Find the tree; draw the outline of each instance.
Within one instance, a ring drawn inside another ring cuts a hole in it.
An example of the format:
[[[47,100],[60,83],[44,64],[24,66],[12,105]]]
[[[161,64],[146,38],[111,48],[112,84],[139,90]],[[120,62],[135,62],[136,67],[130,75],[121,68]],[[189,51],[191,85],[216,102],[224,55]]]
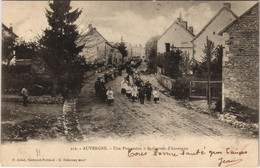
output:
[[[199,63],[197,67],[198,75],[200,75],[203,77],[205,77],[207,73],[207,58],[206,53],[208,52],[212,53],[210,55],[210,68],[211,66],[210,72],[212,79],[222,80],[222,65],[223,51],[223,47],[222,45],[218,45],[217,47],[214,46],[214,42],[213,42],[209,40],[209,44],[208,48],[206,45],[204,51],[205,55],[202,59],[202,62]]]
[[[177,78],[181,76],[182,74],[180,67],[180,64],[182,60],[182,55],[181,57],[182,51],[180,50],[173,47],[175,46],[171,46],[171,51],[169,52],[164,53],[164,54],[162,58],[162,68],[164,69],[165,75],[166,75],[172,78]]]
[[[127,57],[128,53],[126,49],[128,47],[126,47],[124,42],[120,42],[122,43],[117,44],[117,47],[120,53],[122,54],[123,58],[126,57]]]
[[[15,47],[15,43],[16,37],[14,36],[4,36],[4,35],[3,33],[2,44],[2,60],[4,60],[7,64],[7,68],[9,67],[10,63],[10,62],[12,59],[14,55],[13,54]]]
[[[36,43],[34,42],[28,42],[22,41],[18,43],[15,47],[16,54],[15,54],[17,59],[31,59],[37,55],[38,55],[38,47]]]
[[[193,69],[193,60],[191,59],[190,58],[188,54],[186,53],[188,52],[182,52],[181,55],[181,61],[179,63],[179,68],[182,75],[186,75],[191,74],[191,73]]]
[[[223,48],[225,48],[221,45],[220,45],[215,49],[214,56],[215,56],[213,60],[212,59],[212,64],[211,69],[212,73],[214,76],[216,78],[220,80],[222,80],[222,68],[223,52]]]
[[[147,65],[149,70],[153,72],[156,72],[158,64],[157,53],[157,40],[159,36],[154,36],[152,37],[146,42],[145,47],[145,52],[148,58],[148,60]]]
[[[78,9],[71,11],[72,7],[70,5],[71,0],[65,0],[61,1],[57,0],[52,1],[54,2],[49,3],[50,10],[46,9],[46,16],[48,21],[49,27],[44,30],[44,34],[39,42],[41,49],[41,56],[46,64],[49,68],[53,79],[52,84],[52,95],[56,95],[58,84],[61,77],[65,77],[66,80],[71,76],[77,67],[78,61],[83,60],[79,58],[79,53],[83,50],[84,45],[78,46],[77,43],[77,39],[79,38],[79,34],[77,30],[77,26],[74,23],[80,15],[82,11]]]

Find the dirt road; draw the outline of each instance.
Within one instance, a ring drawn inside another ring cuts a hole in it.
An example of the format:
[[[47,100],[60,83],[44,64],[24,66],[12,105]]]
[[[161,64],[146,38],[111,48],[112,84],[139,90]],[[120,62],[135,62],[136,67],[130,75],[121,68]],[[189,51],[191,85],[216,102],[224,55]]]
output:
[[[208,136],[214,138],[214,137],[237,138],[252,138],[252,135],[246,132],[216,120],[205,114],[201,114],[195,111],[186,108],[179,105],[173,98],[160,94],[160,100],[158,104],[154,104],[154,102],[145,100],[145,104],[143,105],[138,102],[132,102],[120,93],[120,83],[126,74],[118,78],[106,84],[106,86],[111,86],[114,92],[115,99],[113,105],[109,106],[97,98],[94,91],[94,83],[97,77],[93,77],[87,81],[78,98],[78,103],[77,108],[79,111],[79,124],[86,138],[105,138],[109,137],[114,138],[118,137],[133,138],[146,135],[158,137],[170,137],[172,138],[180,136]],[[141,78],[145,81],[149,79],[153,85],[158,85],[153,75],[148,76],[142,75]]]

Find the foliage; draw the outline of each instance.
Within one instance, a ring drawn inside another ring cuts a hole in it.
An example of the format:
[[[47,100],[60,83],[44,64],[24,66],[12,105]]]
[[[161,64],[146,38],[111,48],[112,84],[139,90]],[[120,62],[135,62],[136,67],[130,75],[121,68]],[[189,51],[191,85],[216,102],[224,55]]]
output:
[[[147,65],[148,69],[153,72],[156,72],[157,70],[157,64],[158,60],[156,54],[156,49],[154,48],[152,48],[149,55],[149,59]]]
[[[122,54],[123,58],[126,57],[127,57],[128,53],[129,52],[125,49],[127,48],[124,42],[120,42],[122,43],[118,43],[117,46],[118,49],[121,54]]]
[[[219,112],[222,112],[222,96],[219,96],[218,101],[217,99],[215,106],[216,104],[215,110]]]
[[[10,62],[14,55],[13,54],[13,53],[15,46],[16,37],[14,36],[4,36],[3,34],[2,41],[2,60],[6,61],[7,62],[7,66],[11,65],[10,64]]]
[[[181,55],[181,61],[179,63],[179,69],[182,75],[187,75],[192,74],[193,68],[193,66],[194,60],[192,60],[190,59],[188,54],[186,52],[182,52]]]
[[[41,49],[41,56],[46,64],[49,68],[52,74],[53,81],[52,94],[56,96],[58,81],[60,77],[64,77],[68,79],[64,81],[69,81],[69,78],[73,75],[75,71],[80,70],[81,66],[78,66],[78,64],[84,64],[83,60],[79,57],[79,53],[83,50],[84,45],[78,46],[77,43],[77,38],[79,38],[79,34],[77,30],[77,26],[74,23],[82,12],[78,9],[71,11],[72,7],[70,5],[71,0],[61,1],[56,0],[49,4],[50,10],[46,10],[46,16],[49,24],[49,28],[45,28],[43,37],[39,41]]]
[[[33,82],[33,76],[31,74],[15,73],[9,73],[7,74],[3,74],[2,77],[2,81],[5,81],[2,84],[2,89],[3,91],[7,91],[13,93],[18,92],[16,93],[20,93],[20,92],[23,87],[29,88],[32,87]]]
[[[157,56],[157,42],[156,42],[159,36],[155,36],[151,37],[146,43],[145,46],[145,50],[146,54],[148,57],[147,64],[148,70],[153,71],[151,72],[156,72],[157,68],[158,61]]]
[[[188,78],[183,77],[179,77],[179,79],[178,77],[174,85],[173,86],[171,93],[171,95],[174,95],[176,99],[187,99],[189,97],[189,93],[190,81]]]
[[[17,59],[30,59],[37,55],[38,53],[38,47],[36,43],[34,42],[28,42],[22,41],[16,45],[15,48],[16,54],[15,54]]]
[[[221,44],[219,47],[218,45],[215,51],[215,56],[212,62],[211,71],[213,75],[218,75],[222,76],[222,68],[223,52],[223,48],[224,48]]]
[[[172,78],[177,78],[181,76],[182,74],[180,67],[180,62],[181,64],[182,56],[181,58],[182,51],[178,49],[175,49],[172,45],[170,52],[166,52],[162,57],[161,55],[161,60],[162,62],[160,66],[164,69],[164,74]]]
[[[223,46],[221,45],[214,47],[214,43],[213,42],[209,40],[209,47],[205,46],[205,47],[204,51],[205,55],[202,59],[202,62],[197,62],[194,68],[195,74],[196,75],[202,77],[202,78],[207,76],[207,52],[210,53],[210,69],[211,79],[220,80],[222,79],[222,66],[223,50]]]

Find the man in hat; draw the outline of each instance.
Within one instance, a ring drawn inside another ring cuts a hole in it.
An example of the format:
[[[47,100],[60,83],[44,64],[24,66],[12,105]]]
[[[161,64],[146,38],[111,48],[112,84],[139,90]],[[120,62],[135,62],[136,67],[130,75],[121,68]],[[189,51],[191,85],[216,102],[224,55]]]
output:
[[[145,89],[147,100],[150,101],[151,99],[152,89],[153,91],[152,86],[151,84],[148,80],[145,85]]]

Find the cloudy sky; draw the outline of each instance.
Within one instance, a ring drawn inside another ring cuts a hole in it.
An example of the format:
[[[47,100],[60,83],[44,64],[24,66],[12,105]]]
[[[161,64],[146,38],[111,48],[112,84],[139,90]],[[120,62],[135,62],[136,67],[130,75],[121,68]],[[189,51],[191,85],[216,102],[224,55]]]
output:
[[[223,1],[214,2],[206,1],[182,1],[174,2],[170,1],[158,2],[154,1],[138,2],[139,1],[115,2],[111,1],[107,2],[101,1],[73,1],[71,4],[74,9],[79,8],[83,11],[77,23],[82,31],[90,22],[108,41],[115,42],[120,41],[122,35],[124,40],[133,44],[144,44],[152,36],[162,34],[176,19],[181,14],[184,20],[188,21],[188,25],[194,27],[194,34],[198,33],[201,29],[223,6]],[[2,4],[2,23],[9,27],[11,22],[12,23],[14,31],[17,35],[27,41],[33,40],[37,35],[41,35],[43,30],[48,26],[47,20],[45,16],[45,8],[48,8],[48,1],[35,1],[37,2],[27,1],[23,2],[19,1],[4,1]],[[231,9],[239,16],[249,8],[254,5],[257,1],[231,1]]]

